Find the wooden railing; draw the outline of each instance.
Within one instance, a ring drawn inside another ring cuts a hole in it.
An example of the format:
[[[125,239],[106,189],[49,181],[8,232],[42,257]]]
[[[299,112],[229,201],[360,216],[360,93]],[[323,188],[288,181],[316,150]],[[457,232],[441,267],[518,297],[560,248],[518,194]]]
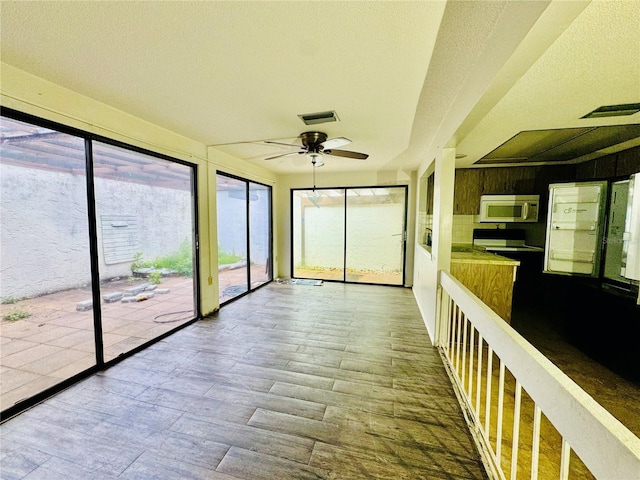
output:
[[[442,270],[440,279],[441,295],[437,344],[444,359],[464,410],[491,477],[511,480],[529,478],[534,479],[640,479],[640,439],[624,426],[450,274]]]

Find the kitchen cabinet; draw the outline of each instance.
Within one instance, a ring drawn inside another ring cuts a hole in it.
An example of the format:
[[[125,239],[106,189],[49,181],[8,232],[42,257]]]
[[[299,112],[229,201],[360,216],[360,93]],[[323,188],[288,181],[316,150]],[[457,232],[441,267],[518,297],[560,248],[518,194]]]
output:
[[[456,170],[454,198],[454,214],[463,215],[479,215],[480,196],[484,194],[507,194],[524,195],[537,194],[544,200],[548,195],[548,184],[557,182],[574,181],[576,172],[574,165],[562,165],[558,166],[504,167],[492,168],[473,168]],[[546,211],[546,199],[540,205],[540,212]]]
[[[455,180],[454,214],[463,215],[477,215],[479,211],[480,196],[484,194],[537,194],[541,196],[541,212],[546,211],[548,192],[548,186],[553,183],[609,179],[627,177],[640,171],[640,147],[635,147],[620,152],[608,155],[578,164],[509,167],[475,168],[457,169]]]
[[[427,195],[426,202],[426,213],[429,215],[433,215],[434,193],[434,186],[435,176],[433,173],[427,178],[426,187],[426,191]]]
[[[492,168],[486,169],[483,181],[483,194],[531,194],[535,186],[536,167],[503,167],[501,168]]]
[[[455,173],[454,208],[454,214],[465,215],[478,215],[480,206],[480,197],[482,194],[483,187],[484,169],[458,169]]]
[[[459,252],[454,247],[451,257],[450,273],[455,277],[483,302],[508,323],[510,324],[513,298],[513,288],[519,261],[493,254],[474,250]]]
[[[616,176],[628,176],[640,172],[640,146],[635,148],[626,150],[618,153],[616,160]]]
[[[611,154],[578,164],[576,171],[576,179],[581,181],[585,180],[604,179],[609,179],[621,177],[627,177],[635,173],[640,171],[640,147],[635,147],[617,153]]]
[[[616,154],[612,154],[597,158],[596,159],[578,164],[576,170],[576,178],[580,180],[588,180],[602,178],[612,178],[616,176]]]

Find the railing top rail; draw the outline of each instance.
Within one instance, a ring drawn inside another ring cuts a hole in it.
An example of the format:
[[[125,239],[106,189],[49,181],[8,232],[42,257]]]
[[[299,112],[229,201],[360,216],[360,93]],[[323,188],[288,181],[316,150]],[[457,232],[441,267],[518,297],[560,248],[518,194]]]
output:
[[[523,387],[574,450],[596,478],[619,479],[640,478],[640,439],[636,436],[504,321],[447,271],[441,271],[440,283]]]

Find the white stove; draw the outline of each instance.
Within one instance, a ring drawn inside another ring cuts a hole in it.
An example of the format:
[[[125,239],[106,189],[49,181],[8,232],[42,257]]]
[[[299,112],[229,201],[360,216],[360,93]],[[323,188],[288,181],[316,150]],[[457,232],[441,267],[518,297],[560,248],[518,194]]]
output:
[[[473,236],[473,245],[484,249],[489,252],[530,252],[543,253],[545,248],[527,245],[526,240],[525,231],[521,229],[474,229]]]

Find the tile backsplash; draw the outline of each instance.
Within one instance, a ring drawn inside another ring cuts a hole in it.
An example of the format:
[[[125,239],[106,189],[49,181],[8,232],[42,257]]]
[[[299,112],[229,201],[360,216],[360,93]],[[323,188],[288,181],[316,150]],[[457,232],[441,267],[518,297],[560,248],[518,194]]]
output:
[[[453,215],[452,232],[452,243],[457,244],[471,244],[473,240],[473,229],[480,228],[494,229],[499,228],[504,229],[506,225],[503,223],[499,224],[493,223],[481,223],[477,222],[479,215]]]

